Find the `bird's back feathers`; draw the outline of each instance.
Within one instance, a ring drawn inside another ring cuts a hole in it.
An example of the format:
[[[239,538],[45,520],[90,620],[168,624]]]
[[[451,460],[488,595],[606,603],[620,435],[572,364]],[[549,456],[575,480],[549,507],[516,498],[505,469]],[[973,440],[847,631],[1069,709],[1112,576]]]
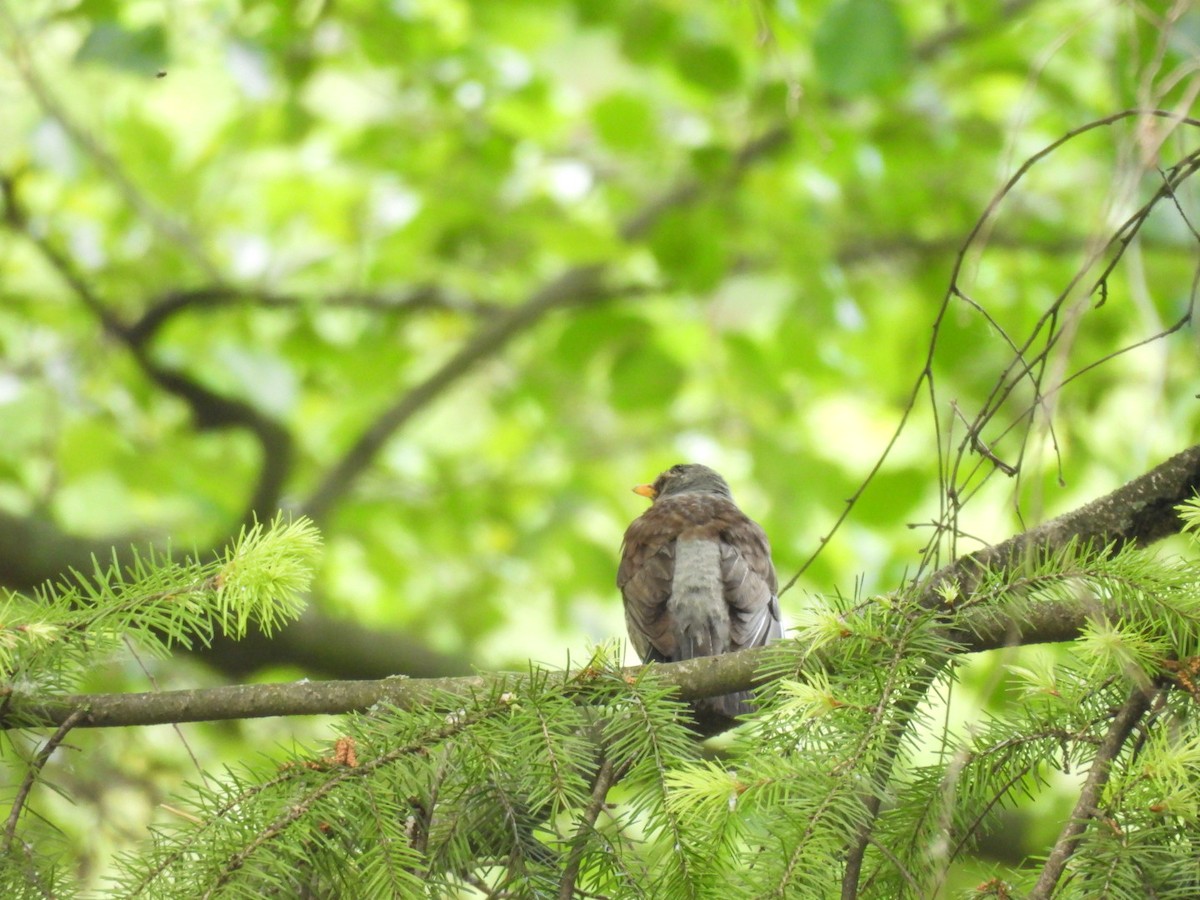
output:
[[[719,654],[759,646],[781,636],[777,581],[765,532],[735,506],[726,489],[723,493],[695,490],[661,497],[626,530],[617,582],[623,595],[628,629],[635,648],[644,661],[672,661]],[[746,694],[735,694],[709,701],[710,707],[731,717],[749,710]]]

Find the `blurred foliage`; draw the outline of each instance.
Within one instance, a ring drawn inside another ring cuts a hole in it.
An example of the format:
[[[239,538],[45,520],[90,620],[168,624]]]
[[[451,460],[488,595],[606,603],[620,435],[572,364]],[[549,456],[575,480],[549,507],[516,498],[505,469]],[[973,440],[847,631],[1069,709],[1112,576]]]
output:
[[[1200,18],[1188,3],[901,3],[885,0],[798,3],[566,2],[155,2],[0,0],[0,186],[4,187],[0,266],[0,513],[43,534],[109,546],[134,534],[188,548],[220,545],[254,512],[266,520],[280,507],[315,513],[327,544],[312,603],[326,615],[402,632],[470,667],[562,658],[624,631],[613,578],[622,528],[643,506],[627,489],[682,459],[713,464],[772,538],[783,583],[810,557],[884,450],[928,367],[914,410],[878,475],[782,605],[793,617],[820,592],[888,590],[917,568],[934,519],[943,518],[953,455],[1021,344],[1063,293],[1038,403],[1024,381],[991,414],[961,477],[960,552],[1102,493],[1194,439],[1197,359],[1192,330],[1149,341],[1190,312],[1196,255],[1194,183],[1157,206],[1097,295],[1069,290],[1073,279],[1197,137],[1171,120],[1132,115],[1078,136],[1031,167],[969,246],[966,238],[1005,181],[1034,153],[1086,123],[1132,107],[1191,111]],[[357,442],[391,410],[408,409],[336,491],[320,493]],[[0,545],[49,578],[68,560],[26,550],[14,530]],[[140,671],[105,672],[106,687],[144,684]],[[570,272],[583,280],[521,319]],[[957,261],[962,265],[930,353],[931,334]],[[996,459],[1018,468],[1021,477],[993,477]],[[4,565],[0,581],[31,588]]]

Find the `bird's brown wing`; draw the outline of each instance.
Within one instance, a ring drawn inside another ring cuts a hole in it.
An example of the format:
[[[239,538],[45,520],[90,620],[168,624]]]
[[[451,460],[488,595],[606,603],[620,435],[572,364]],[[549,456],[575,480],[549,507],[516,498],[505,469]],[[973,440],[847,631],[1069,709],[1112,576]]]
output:
[[[724,526],[721,531],[721,571],[725,598],[730,614],[730,651],[760,646],[781,636],[781,619],[778,602],[777,578],[771,559],[768,539],[760,526],[734,507],[722,517]]]
[[[726,498],[708,495],[688,495],[658,502],[630,525],[625,534],[617,581],[624,598],[627,624],[633,644],[643,660],[669,661],[681,658],[681,636],[668,609],[674,578],[676,540],[711,540],[719,544],[722,586],[730,617],[729,645],[717,653],[759,646],[781,635],[776,576],[771,560],[769,542],[763,530]]]
[[[629,525],[624,538],[616,582],[623,595],[628,630],[635,649],[643,661],[668,661],[676,658],[678,644],[671,619],[666,612],[674,574],[677,528],[670,518],[655,514],[657,510],[653,507]]]

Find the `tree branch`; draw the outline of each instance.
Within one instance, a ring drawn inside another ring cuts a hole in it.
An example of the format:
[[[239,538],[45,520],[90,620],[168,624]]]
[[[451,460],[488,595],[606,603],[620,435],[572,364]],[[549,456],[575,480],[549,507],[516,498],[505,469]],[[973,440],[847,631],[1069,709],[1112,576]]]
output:
[[[1135,687],[1114,717],[1094,759],[1076,804],[1045,864],[1033,889],[1029,895],[1029,900],[1042,900],[1051,896],[1080,838],[1099,811],[1097,806],[1113,765],[1137,723],[1149,707],[1150,698],[1143,688]]]
[[[292,715],[333,714],[365,709],[381,701],[406,709],[429,705],[436,696],[467,696],[498,688],[520,691],[528,675],[503,673],[463,677],[241,685],[200,690],[134,694],[69,695],[49,700],[10,691],[0,728],[58,726],[78,708],[87,712],[79,727],[104,727]],[[1074,539],[1091,542],[1095,546],[1144,545],[1182,528],[1174,506],[1194,495],[1200,485],[1200,448],[1199,444],[1175,456],[1112,493],[1005,542],[963,558],[934,574],[924,592],[925,603],[941,597],[938,586],[954,585],[962,598],[977,587],[985,566],[1016,571],[1033,555],[1050,553]],[[1035,604],[1016,622],[1001,618],[985,605],[968,609],[947,626],[949,635],[961,644],[964,652],[978,652],[1011,645],[1071,640],[1094,612],[1094,603],[1061,601]],[[769,647],[654,666],[655,677],[678,688],[680,700],[691,701],[756,687],[766,681],[759,671],[773,649]],[[643,666],[624,669],[626,677],[637,678]],[[569,673],[554,673],[564,686],[574,677]]]
[[[473,676],[418,679],[392,677],[379,680],[306,681],[283,683],[234,685],[203,689],[136,693],[70,695],[44,700],[10,688],[0,713],[0,730],[58,725],[77,712],[83,712],[75,727],[113,727],[301,715],[337,714],[366,710],[380,702],[404,710],[429,707],[450,697],[468,697],[498,690],[520,693],[531,677],[520,673],[493,673]],[[741,683],[760,682],[753,670],[764,659],[760,649],[721,656],[654,666],[657,678],[680,688],[680,698],[690,700],[727,693],[724,683],[731,680]],[[558,683],[564,690],[579,680],[580,672],[549,672],[550,683]],[[622,669],[622,677],[636,679],[645,667],[639,666]]]
[[[594,778],[591,800],[582,813],[576,830],[575,843],[570,852],[563,870],[559,893],[559,900],[571,900],[576,896],[575,887],[584,853],[588,847],[587,837],[594,830],[596,821],[603,810],[609,789],[623,777],[629,765],[615,766],[610,758],[604,757]]]
[[[302,513],[319,522],[326,517],[334,505],[349,489],[396,431],[449,387],[497,352],[518,334],[530,328],[552,310],[603,296],[600,279],[605,268],[599,264],[570,269],[538,291],[525,303],[508,311],[483,327],[448,360],[426,379],[407,392],[381,414],[327,473],[301,508]]]
[[[1098,549],[1134,544],[1142,547],[1182,528],[1174,506],[1196,493],[1200,480],[1200,446],[1192,447],[1102,498],[997,545],[960,558],[929,576],[919,598],[927,610],[946,605],[948,596],[958,602],[970,598],[988,572],[1003,571],[1015,573],[1046,558],[1072,541]],[[947,629],[952,642],[971,650],[986,650],[1008,645],[1072,640],[1090,614],[1081,602],[1036,604],[1018,621],[997,614],[985,604],[952,621]],[[858,896],[858,881],[876,816],[906,727],[916,705],[915,699],[909,709],[902,709],[887,738],[887,751],[881,755],[875,789],[864,798],[868,814],[847,854],[842,897]],[[913,697],[922,696],[942,667],[936,666],[921,675]]]
[[[959,599],[971,596],[987,571],[1013,571],[1051,555],[1072,540],[1099,549],[1111,544],[1116,548],[1130,544],[1145,546],[1181,530],[1182,524],[1174,507],[1200,492],[1200,444],[1178,454],[1105,496],[996,545],[963,556],[931,575],[922,590],[922,603],[930,608],[945,604],[944,591],[953,590]]]
[[[301,715],[338,714],[366,710],[381,702],[405,711],[432,706],[435,702],[506,690],[519,694],[531,677],[520,673],[491,673],[471,676],[415,679],[399,676],[373,680],[304,681],[284,683],[230,685],[213,688],[156,692],[68,695],[47,699],[10,688],[0,718],[0,729],[57,726],[78,710],[84,714],[75,727],[113,727]],[[677,688],[679,700],[693,701],[759,686],[770,680],[758,673],[775,648],[767,647],[652,666],[656,680]],[[1061,636],[1045,640],[1068,640],[1074,637],[1095,606],[1081,603],[1073,610],[1062,604],[1058,616],[1072,627],[1060,627]],[[1013,644],[1013,629],[997,629],[989,642],[978,637],[965,646],[964,653],[989,650]],[[576,682],[579,672],[557,671],[548,674],[549,682],[565,689]],[[621,676],[633,680],[641,675],[645,665],[623,668]],[[813,665],[820,665],[830,654],[826,651],[810,655]]]
[[[552,311],[614,296],[603,284],[610,267],[606,264],[589,264],[570,268],[540,288],[524,303],[496,317],[484,326],[436,371],[385,409],[325,476],[299,511],[319,522],[350,488],[396,431],[450,387],[509,343],[513,338],[533,327]],[[690,178],[647,205],[629,219],[619,231],[625,241],[635,241],[645,236],[667,211],[692,204],[705,195],[704,183]],[[740,150],[720,187],[726,188],[736,183],[750,166],[786,143],[791,133],[780,127],[750,142]]]
[[[184,402],[192,414],[197,429],[201,431],[240,427],[254,435],[261,449],[261,465],[255,489],[242,517],[243,522],[267,518],[277,510],[285,481],[290,472],[293,453],[292,436],[286,428],[244,400],[218,393],[181,371],[164,366],[153,359],[145,342],[116,315],[92,288],[72,259],[58,249],[54,242],[30,226],[29,217],[18,193],[16,179],[11,175],[0,175],[0,197],[4,202],[2,223],[32,244],[50,267],[68,286],[87,310],[97,318],[106,333],[126,347],[145,376],[165,391]]]
[[[489,317],[499,314],[504,308],[496,304],[448,295],[434,284],[423,284],[399,294],[356,291],[341,291],[322,296],[307,297],[257,288],[242,288],[220,283],[198,288],[168,291],[150,303],[140,317],[127,329],[131,339],[137,343],[147,343],[173,318],[185,312],[206,311],[242,304],[246,304],[268,309],[358,309],[387,315],[439,310]]]
[[[193,651],[196,656],[231,677],[248,676],[272,666],[288,665],[301,666],[308,675],[345,679],[376,679],[392,677],[446,677],[466,675],[472,668],[467,658],[432,650],[427,643],[404,631],[371,627],[352,620],[321,614],[314,606],[270,637],[255,629],[240,640],[219,636],[207,647]]]
[[[66,738],[68,734],[84,715],[83,710],[77,710],[70,715],[64,721],[44,744],[28,767],[28,770],[15,796],[11,810],[4,827],[2,844],[3,854],[8,855],[16,835],[17,824],[29,794],[50,757]]]

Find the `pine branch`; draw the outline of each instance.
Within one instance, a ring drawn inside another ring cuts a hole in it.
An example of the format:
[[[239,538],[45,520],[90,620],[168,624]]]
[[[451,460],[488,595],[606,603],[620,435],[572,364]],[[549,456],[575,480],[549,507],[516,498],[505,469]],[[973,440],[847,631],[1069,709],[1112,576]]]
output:
[[[1142,546],[1185,527],[1175,508],[1200,486],[1200,447],[1190,448],[1107,496],[1002,543],[961,558],[930,576],[918,597],[926,609],[969,605],[990,578],[1008,582],[1020,573],[1052,559],[1056,553],[1075,546],[1112,553],[1127,545]],[[1016,620],[985,607],[976,615],[963,615],[949,636],[967,648],[984,631],[996,645],[1035,642],[1034,635],[1062,641],[1076,637],[1095,605],[1066,600],[1056,604],[1037,604],[1026,608],[1047,615],[1048,632],[1028,631],[1028,619]],[[881,757],[873,774],[874,787],[864,799],[869,816],[849,848],[842,886],[843,898],[858,897],[862,865],[901,741],[907,732],[916,706],[943,667],[938,661],[916,679],[893,721],[889,749]],[[1166,502],[1164,495],[1176,498]]]
[[[438,696],[464,696],[502,684],[518,691],[529,676],[502,673],[452,678],[312,682],[226,686],[212,689],[134,694],[69,695],[52,698],[23,695],[10,689],[0,717],[0,728],[61,725],[77,709],[87,713],[76,727],[105,727],[289,715],[333,714],[365,709],[381,701],[406,709],[419,708]],[[934,574],[922,592],[923,604],[944,604],[947,598],[967,598],[984,584],[985,576],[1012,578],[1038,557],[1044,559],[1073,540],[1091,543],[1093,547],[1141,546],[1184,527],[1175,506],[1195,494],[1200,484],[1200,444],[1182,452],[1105,497],[989,549],[967,556]],[[964,652],[977,652],[1005,646],[1073,640],[1095,611],[1095,606],[1069,597],[1023,606],[1019,620],[999,614],[986,603],[962,611],[947,628],[947,637]],[[771,679],[760,671],[770,658],[771,647],[656,666],[656,679],[679,690],[679,698],[689,701],[759,686]],[[814,667],[831,659],[822,649],[811,654]],[[560,672],[555,676],[565,688],[575,676]],[[624,674],[637,679],[644,667],[630,667]]]
[[[559,900],[571,900],[576,894],[576,885],[583,856],[589,845],[586,839],[595,827],[596,822],[605,805],[607,794],[610,788],[623,777],[627,766],[616,767],[609,758],[603,758],[594,781],[591,801],[581,815],[577,828],[575,844],[571,850],[564,868],[559,894]]]
[[[1150,698],[1142,687],[1134,687],[1126,700],[1114,717],[1102,744],[1098,749],[1076,804],[1039,876],[1037,883],[1029,896],[1030,900],[1044,900],[1051,896],[1080,838],[1097,814],[1100,797],[1108,781],[1112,766],[1141,717],[1149,709]]]
[[[1182,529],[1184,525],[1175,507],[1200,492],[1200,445],[1194,445],[1102,498],[991,547],[963,556],[931,575],[922,589],[922,602],[932,609],[970,596],[989,572],[1016,573],[1074,542],[1097,549],[1108,547],[1116,549],[1126,545],[1146,546]],[[1040,624],[1050,629],[1051,640],[1064,640],[1061,628],[1070,623],[1050,619]],[[1021,635],[1035,636],[1039,631],[1022,628]]]
[[[30,764],[14,799],[10,813],[5,823],[2,842],[0,842],[0,855],[8,855],[11,851],[21,813],[28,797],[42,770],[54,752],[66,738],[68,734],[83,715],[82,711],[76,711],[64,721],[42,747]]]

